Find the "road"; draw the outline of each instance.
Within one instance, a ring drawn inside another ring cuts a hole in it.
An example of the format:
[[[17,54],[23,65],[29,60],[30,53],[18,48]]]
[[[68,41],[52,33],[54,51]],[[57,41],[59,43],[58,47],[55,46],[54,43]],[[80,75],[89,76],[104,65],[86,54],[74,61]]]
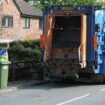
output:
[[[51,83],[47,83],[49,84],[37,85],[33,86],[22,89],[20,89],[16,91],[5,93],[0,93],[0,105],[105,105],[105,85],[95,85],[88,83],[78,83],[72,84],[66,83],[68,84],[58,83],[59,84]]]

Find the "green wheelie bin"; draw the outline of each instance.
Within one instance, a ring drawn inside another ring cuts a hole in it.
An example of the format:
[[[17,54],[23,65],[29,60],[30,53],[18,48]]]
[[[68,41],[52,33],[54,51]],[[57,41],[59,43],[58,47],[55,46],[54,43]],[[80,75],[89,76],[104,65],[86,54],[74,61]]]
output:
[[[0,50],[0,88],[2,89],[7,88],[8,80],[8,73],[10,61],[8,59],[8,53],[6,48],[4,48]]]
[[[8,80],[8,76],[9,66],[10,62],[7,60],[2,60],[4,61],[0,61],[0,88],[2,89],[7,88]]]

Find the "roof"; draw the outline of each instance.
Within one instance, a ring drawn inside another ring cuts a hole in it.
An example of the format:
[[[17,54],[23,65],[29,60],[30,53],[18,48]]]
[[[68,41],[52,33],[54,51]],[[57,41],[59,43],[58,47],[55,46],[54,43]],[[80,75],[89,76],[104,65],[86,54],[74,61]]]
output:
[[[23,0],[14,0],[14,2],[17,8],[21,14],[21,16],[35,17],[42,17],[42,11],[39,9],[31,5]]]

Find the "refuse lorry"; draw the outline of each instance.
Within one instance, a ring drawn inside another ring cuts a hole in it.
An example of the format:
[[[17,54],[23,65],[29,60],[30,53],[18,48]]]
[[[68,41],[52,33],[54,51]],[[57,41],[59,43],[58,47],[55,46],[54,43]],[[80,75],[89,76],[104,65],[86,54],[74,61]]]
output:
[[[45,64],[49,69],[49,71],[45,69],[45,76],[49,75],[50,79],[53,80],[71,79],[76,80],[83,80],[87,79],[93,82],[99,83],[103,83],[105,80],[105,9],[100,6],[88,5],[82,5],[74,4],[72,5],[52,5],[46,6],[43,10],[43,35],[44,41],[42,42],[44,45],[43,61]]]

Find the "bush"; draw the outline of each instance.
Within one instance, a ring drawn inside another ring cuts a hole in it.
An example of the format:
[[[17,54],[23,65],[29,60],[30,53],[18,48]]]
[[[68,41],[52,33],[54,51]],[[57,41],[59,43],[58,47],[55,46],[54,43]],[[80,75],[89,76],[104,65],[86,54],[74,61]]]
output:
[[[10,45],[10,47],[17,46],[21,45],[20,44],[25,47],[25,48],[30,47],[34,49],[35,49],[36,46],[39,46],[39,39],[32,41],[31,40],[27,41],[20,41],[12,42]]]
[[[18,60],[31,59],[35,59],[36,60],[40,58],[41,54],[41,53],[38,47],[35,46],[39,46],[39,40],[34,40],[36,41],[23,41],[25,42],[20,41],[16,42],[12,42],[10,45],[10,48],[8,50],[10,60],[11,59]]]

